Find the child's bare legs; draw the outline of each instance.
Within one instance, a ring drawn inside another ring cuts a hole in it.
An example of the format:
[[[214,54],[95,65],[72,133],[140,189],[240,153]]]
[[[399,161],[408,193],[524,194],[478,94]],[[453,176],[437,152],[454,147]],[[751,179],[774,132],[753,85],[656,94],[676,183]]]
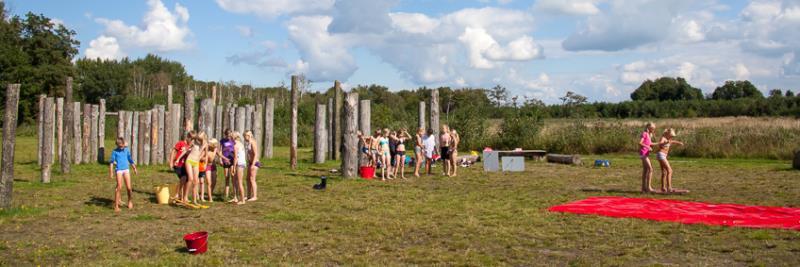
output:
[[[450,168],[451,164],[449,159],[444,159],[443,162],[444,175],[446,176],[450,176]]]
[[[415,177],[419,177],[420,176],[419,172],[422,162],[423,158],[421,154],[422,153],[415,153],[415,164],[414,175]]]
[[[653,173],[652,165],[650,161],[649,157],[642,157],[643,170],[642,177],[642,192],[644,193],[648,193],[654,191],[651,185],[652,171]]]
[[[427,175],[431,175],[432,173],[431,167],[432,163],[432,158],[426,158],[426,169]]]
[[[399,164],[398,166],[400,170],[399,171],[402,179],[406,179],[405,174],[404,176],[405,166],[405,158],[406,158],[405,154],[403,154],[398,158]]]
[[[205,201],[205,191],[206,185],[205,178],[203,177],[199,177],[199,197],[201,201]],[[205,171],[201,172],[206,176]]]
[[[116,177],[117,183],[115,190],[114,205],[114,209],[115,213],[120,211],[119,205],[121,196],[120,195],[121,188],[123,184],[123,174],[119,173],[116,173]]]
[[[232,168],[224,168],[225,184],[224,195],[225,199],[229,199],[230,185],[232,177]]]
[[[211,200],[211,196],[212,196],[214,191],[216,187],[217,181],[217,172],[216,168],[210,172],[211,176],[210,179],[211,183],[211,187],[209,193],[209,197],[211,202],[213,202],[213,200]]]
[[[235,180],[236,190],[238,190],[239,196],[239,200],[236,204],[245,204],[245,200],[246,200],[245,196],[245,192],[243,188],[243,180],[242,182],[243,177],[244,167],[241,167],[237,166],[237,172],[236,170]]]
[[[667,160],[658,159],[659,163],[661,172],[661,191],[665,193],[669,192],[671,188],[669,185],[668,177],[669,173],[668,167],[669,168],[668,162],[665,161]]]
[[[258,168],[259,167],[253,166],[249,168],[248,175],[248,183],[250,186],[250,197],[247,201],[256,201],[257,199],[257,186],[256,179]]]
[[[125,172],[125,187],[128,191],[128,209],[133,209],[133,188],[131,185],[131,173],[132,172],[129,171]]]
[[[190,188],[193,188],[194,179],[193,176],[194,176],[192,167],[187,163],[185,167],[187,179],[183,189],[183,197],[182,201],[186,203],[188,203],[189,199],[188,197],[191,192],[190,193]]]
[[[207,195],[208,197],[208,201],[213,202],[212,196],[212,192],[211,171],[207,169],[205,173],[205,187],[203,187],[208,189],[208,191]]]
[[[454,177],[457,176],[458,160],[457,152],[455,150],[451,152],[451,171],[452,175],[450,176]]]

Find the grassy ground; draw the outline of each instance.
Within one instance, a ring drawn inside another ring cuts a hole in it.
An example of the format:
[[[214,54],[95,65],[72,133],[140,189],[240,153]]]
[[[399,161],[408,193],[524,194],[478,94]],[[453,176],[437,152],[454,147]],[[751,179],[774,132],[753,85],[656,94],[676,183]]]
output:
[[[134,179],[136,209],[114,213],[110,206],[114,184],[106,175],[106,166],[88,165],[74,167],[71,176],[54,174],[54,183],[40,184],[34,151],[35,138],[18,138],[14,207],[0,212],[0,265],[211,265],[313,264],[394,265],[685,265],[780,265],[797,266],[800,262],[800,231],[764,230],[655,222],[651,221],[548,213],[547,207],[591,196],[614,195],[638,197],[640,164],[636,157],[625,155],[586,156],[586,161],[598,158],[611,159],[612,168],[573,167],[529,162],[526,172],[517,174],[483,173],[480,165],[462,170],[459,178],[432,177],[386,182],[332,178],[327,191],[315,192],[310,188],[334,163],[318,166],[307,163],[311,156],[308,150],[301,151],[300,170],[287,170],[286,151],[279,149],[275,160],[268,161],[258,174],[260,201],[241,206],[213,202],[208,210],[190,210],[154,203],[153,186],[177,180],[164,166],[144,166]],[[713,202],[800,207],[800,172],[789,170],[789,162],[768,160],[719,160],[675,158],[676,186],[693,190],[691,194],[669,198]],[[185,253],[181,235],[198,230],[210,231],[209,252],[198,257]]]

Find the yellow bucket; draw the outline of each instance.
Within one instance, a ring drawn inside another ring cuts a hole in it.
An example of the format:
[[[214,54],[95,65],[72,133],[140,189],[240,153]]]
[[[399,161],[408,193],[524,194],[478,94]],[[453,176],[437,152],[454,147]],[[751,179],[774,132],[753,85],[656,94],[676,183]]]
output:
[[[155,193],[158,205],[159,204],[167,204],[169,203],[170,191],[170,185],[168,184],[166,185],[156,186],[155,189]]]

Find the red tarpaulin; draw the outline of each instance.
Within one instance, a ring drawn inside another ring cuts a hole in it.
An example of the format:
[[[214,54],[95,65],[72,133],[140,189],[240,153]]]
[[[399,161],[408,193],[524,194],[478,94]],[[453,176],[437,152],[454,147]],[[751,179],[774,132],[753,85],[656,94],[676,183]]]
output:
[[[628,218],[637,218],[661,221],[679,222],[686,224],[698,224],[717,225],[758,228],[774,228],[800,230],[800,208],[752,206],[733,204],[715,204],[674,200],[641,198],[609,197],[593,197],[561,205],[550,207],[548,211],[582,214],[592,214],[611,217]]]

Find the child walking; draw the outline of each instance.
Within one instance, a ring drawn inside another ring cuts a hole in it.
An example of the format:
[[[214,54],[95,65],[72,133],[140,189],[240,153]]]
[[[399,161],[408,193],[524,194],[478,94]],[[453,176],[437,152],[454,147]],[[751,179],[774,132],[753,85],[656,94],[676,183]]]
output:
[[[679,145],[683,145],[683,143],[673,139],[676,135],[676,134],[673,128],[668,128],[663,133],[658,145],[659,149],[656,155],[657,159],[659,162],[661,170],[661,180],[662,184],[661,193],[675,193],[680,194],[689,192],[688,190],[676,189],[672,188],[672,178],[673,170],[668,160],[668,156],[671,145],[675,144]]]
[[[131,153],[122,137],[118,137],[116,141],[117,148],[112,151],[109,168],[110,178],[112,179],[116,178],[117,184],[115,190],[114,207],[115,213],[120,211],[119,205],[121,196],[120,197],[120,192],[124,181],[127,190],[128,200],[127,205],[129,210],[133,208],[132,195],[132,187],[130,179],[130,169],[132,168],[135,174],[138,174],[138,172],[134,161],[133,161]]]

